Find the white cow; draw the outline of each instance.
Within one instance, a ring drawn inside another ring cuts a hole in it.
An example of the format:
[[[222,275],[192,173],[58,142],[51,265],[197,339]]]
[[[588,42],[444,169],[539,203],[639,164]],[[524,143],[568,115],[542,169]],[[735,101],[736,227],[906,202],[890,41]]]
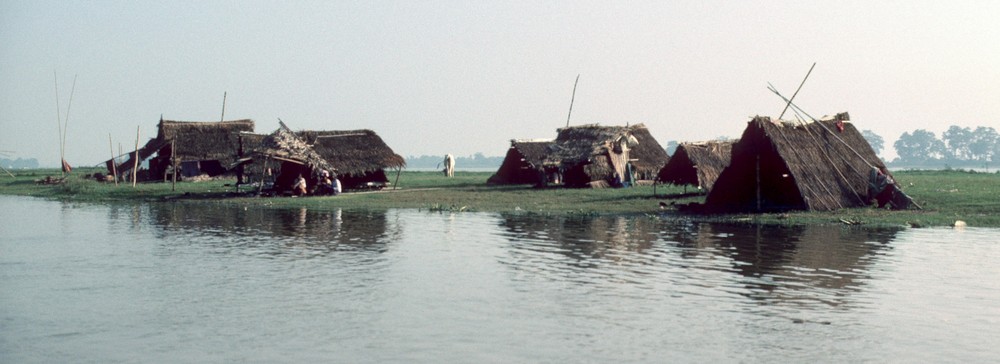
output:
[[[454,157],[450,154],[446,154],[443,163],[444,167],[443,171],[446,177],[453,177],[454,175],[455,161]]]

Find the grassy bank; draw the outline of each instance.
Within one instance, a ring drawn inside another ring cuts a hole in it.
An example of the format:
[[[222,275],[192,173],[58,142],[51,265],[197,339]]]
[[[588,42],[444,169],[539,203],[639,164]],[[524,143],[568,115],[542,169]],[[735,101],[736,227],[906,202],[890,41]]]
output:
[[[483,211],[533,213],[551,215],[590,214],[661,214],[699,221],[778,224],[845,224],[875,226],[950,226],[957,220],[966,221],[969,226],[1000,227],[1000,175],[993,173],[972,173],[960,171],[900,171],[894,173],[905,189],[924,209],[917,211],[893,211],[870,208],[850,209],[833,212],[795,212],[779,214],[748,214],[697,216],[679,214],[673,206],[703,201],[704,196],[686,192],[680,187],[659,185],[655,188],[648,186],[625,189],[537,189],[526,186],[487,186],[485,182],[491,172],[457,172],[455,178],[446,178],[435,172],[403,172],[396,187],[377,192],[353,192],[334,197],[287,198],[238,197],[232,180],[170,183],[142,183],[134,188],[129,184],[116,185],[84,179],[83,175],[99,170],[75,171],[63,184],[49,185],[35,183],[47,176],[59,177],[59,170],[31,170],[16,172],[16,178],[0,176],[0,194],[26,195],[65,200],[99,202],[122,201],[188,201],[196,203],[222,203],[274,208],[289,207],[307,207],[311,209],[367,209],[410,208],[437,211]]]

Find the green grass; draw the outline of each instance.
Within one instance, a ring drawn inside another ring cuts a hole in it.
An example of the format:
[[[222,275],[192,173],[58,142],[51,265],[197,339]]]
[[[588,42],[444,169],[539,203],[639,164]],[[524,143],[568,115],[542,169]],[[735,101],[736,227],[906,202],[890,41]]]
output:
[[[63,184],[46,185],[35,182],[48,176],[59,177],[59,170],[16,171],[16,179],[6,175],[0,176],[0,194],[24,195],[83,202],[144,201],[184,200],[199,203],[219,203],[278,208],[291,207],[307,207],[311,209],[372,209],[405,208],[435,211],[483,211],[553,215],[647,214],[711,222],[794,225],[809,224],[844,224],[874,226],[950,226],[957,220],[966,221],[969,226],[1000,227],[1000,174],[957,171],[898,171],[893,175],[924,210],[894,211],[871,208],[848,209],[834,212],[796,212],[768,214],[686,215],[677,212],[674,206],[705,200],[703,195],[685,193],[682,187],[660,185],[655,188],[646,186],[624,189],[537,189],[530,186],[487,186],[485,182],[492,172],[457,172],[454,178],[447,178],[437,172],[403,172],[396,187],[377,192],[351,192],[339,196],[294,198],[284,197],[238,197],[232,180],[168,183],[140,183],[134,188],[129,184],[116,185],[82,178],[87,174],[101,171],[97,169],[74,171]]]

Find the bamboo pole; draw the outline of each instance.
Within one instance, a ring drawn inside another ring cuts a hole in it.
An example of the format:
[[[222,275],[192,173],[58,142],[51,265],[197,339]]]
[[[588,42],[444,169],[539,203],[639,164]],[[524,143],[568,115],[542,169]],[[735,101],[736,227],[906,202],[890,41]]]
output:
[[[223,121],[224,121],[225,108],[226,102],[227,92],[224,92],[224,96],[222,108],[222,114],[220,118],[220,122]]]
[[[781,118],[787,110],[791,105],[792,101],[800,90],[811,73],[816,64],[815,61],[813,64],[807,73],[807,74],[791,97],[788,101],[785,107],[781,113],[778,118],[780,120]]]
[[[396,190],[401,172],[402,167],[398,167],[400,168],[397,168],[397,173],[394,184],[393,185],[393,190]]]
[[[65,178],[65,173],[62,162],[64,158],[63,145],[63,137],[61,108],[59,102],[58,80],[57,73],[54,69],[54,80],[56,99],[57,118],[58,138],[59,148],[60,164],[61,176]]]
[[[258,195],[262,193],[262,191],[264,184],[264,180],[267,173],[267,163],[270,158],[271,157],[265,157],[263,164],[262,170],[260,174],[261,175],[260,180],[260,182],[258,190]]]
[[[111,153],[112,175],[114,179],[115,185],[118,186],[117,163],[116,156],[114,155],[113,144],[112,140],[111,133],[109,133],[109,148]]]
[[[569,126],[572,109],[575,98],[575,93],[580,75],[578,74],[574,83],[574,86],[571,98],[571,103],[570,105],[568,114],[566,127],[568,128]]]
[[[140,126],[137,126],[137,134],[135,146],[135,158],[134,165],[132,171],[132,187],[135,188],[137,183],[137,173],[139,161],[139,146],[140,130]]]
[[[171,161],[173,169],[172,184],[172,191],[175,191],[176,184],[177,178],[177,152],[175,140],[171,140],[171,157],[172,157]]]
[[[15,178],[17,177],[6,169],[1,166],[0,165],[0,170],[3,170],[5,173],[13,178]]]

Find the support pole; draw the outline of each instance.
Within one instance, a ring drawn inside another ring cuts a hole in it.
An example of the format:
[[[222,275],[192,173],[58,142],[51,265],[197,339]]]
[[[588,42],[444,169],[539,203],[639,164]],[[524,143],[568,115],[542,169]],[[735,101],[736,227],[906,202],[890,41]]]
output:
[[[172,191],[175,191],[176,184],[177,178],[177,152],[175,140],[171,140],[171,161],[173,169],[172,186]]]
[[[760,167],[760,156],[758,153],[756,156],[756,208],[757,212],[760,212],[762,207],[761,204],[761,190]]]
[[[570,105],[568,114],[566,127],[569,127],[570,119],[572,111],[573,104],[575,99],[575,93],[580,75],[578,74],[574,83],[574,86],[571,98],[571,103]]]
[[[222,114],[220,118],[220,122],[225,120],[224,119],[225,109],[227,92],[224,92],[224,96],[222,108]]]
[[[137,134],[135,146],[135,158],[134,165],[132,171],[132,187],[135,188],[137,183],[137,173],[139,162],[139,147],[140,130],[140,126],[137,126]]]
[[[117,163],[116,157],[114,153],[113,146],[112,137],[111,139],[111,135],[109,132],[109,148],[111,153],[112,175],[114,179],[115,185],[118,186]]]
[[[393,190],[396,190],[401,172],[402,167],[398,167],[400,168],[397,168],[397,173],[394,184],[393,185]]]
[[[795,97],[804,84],[807,78],[808,78],[816,64],[815,61],[807,73],[807,74],[791,97],[788,101],[785,108],[783,110],[778,119],[780,120],[783,115],[791,105]]]

